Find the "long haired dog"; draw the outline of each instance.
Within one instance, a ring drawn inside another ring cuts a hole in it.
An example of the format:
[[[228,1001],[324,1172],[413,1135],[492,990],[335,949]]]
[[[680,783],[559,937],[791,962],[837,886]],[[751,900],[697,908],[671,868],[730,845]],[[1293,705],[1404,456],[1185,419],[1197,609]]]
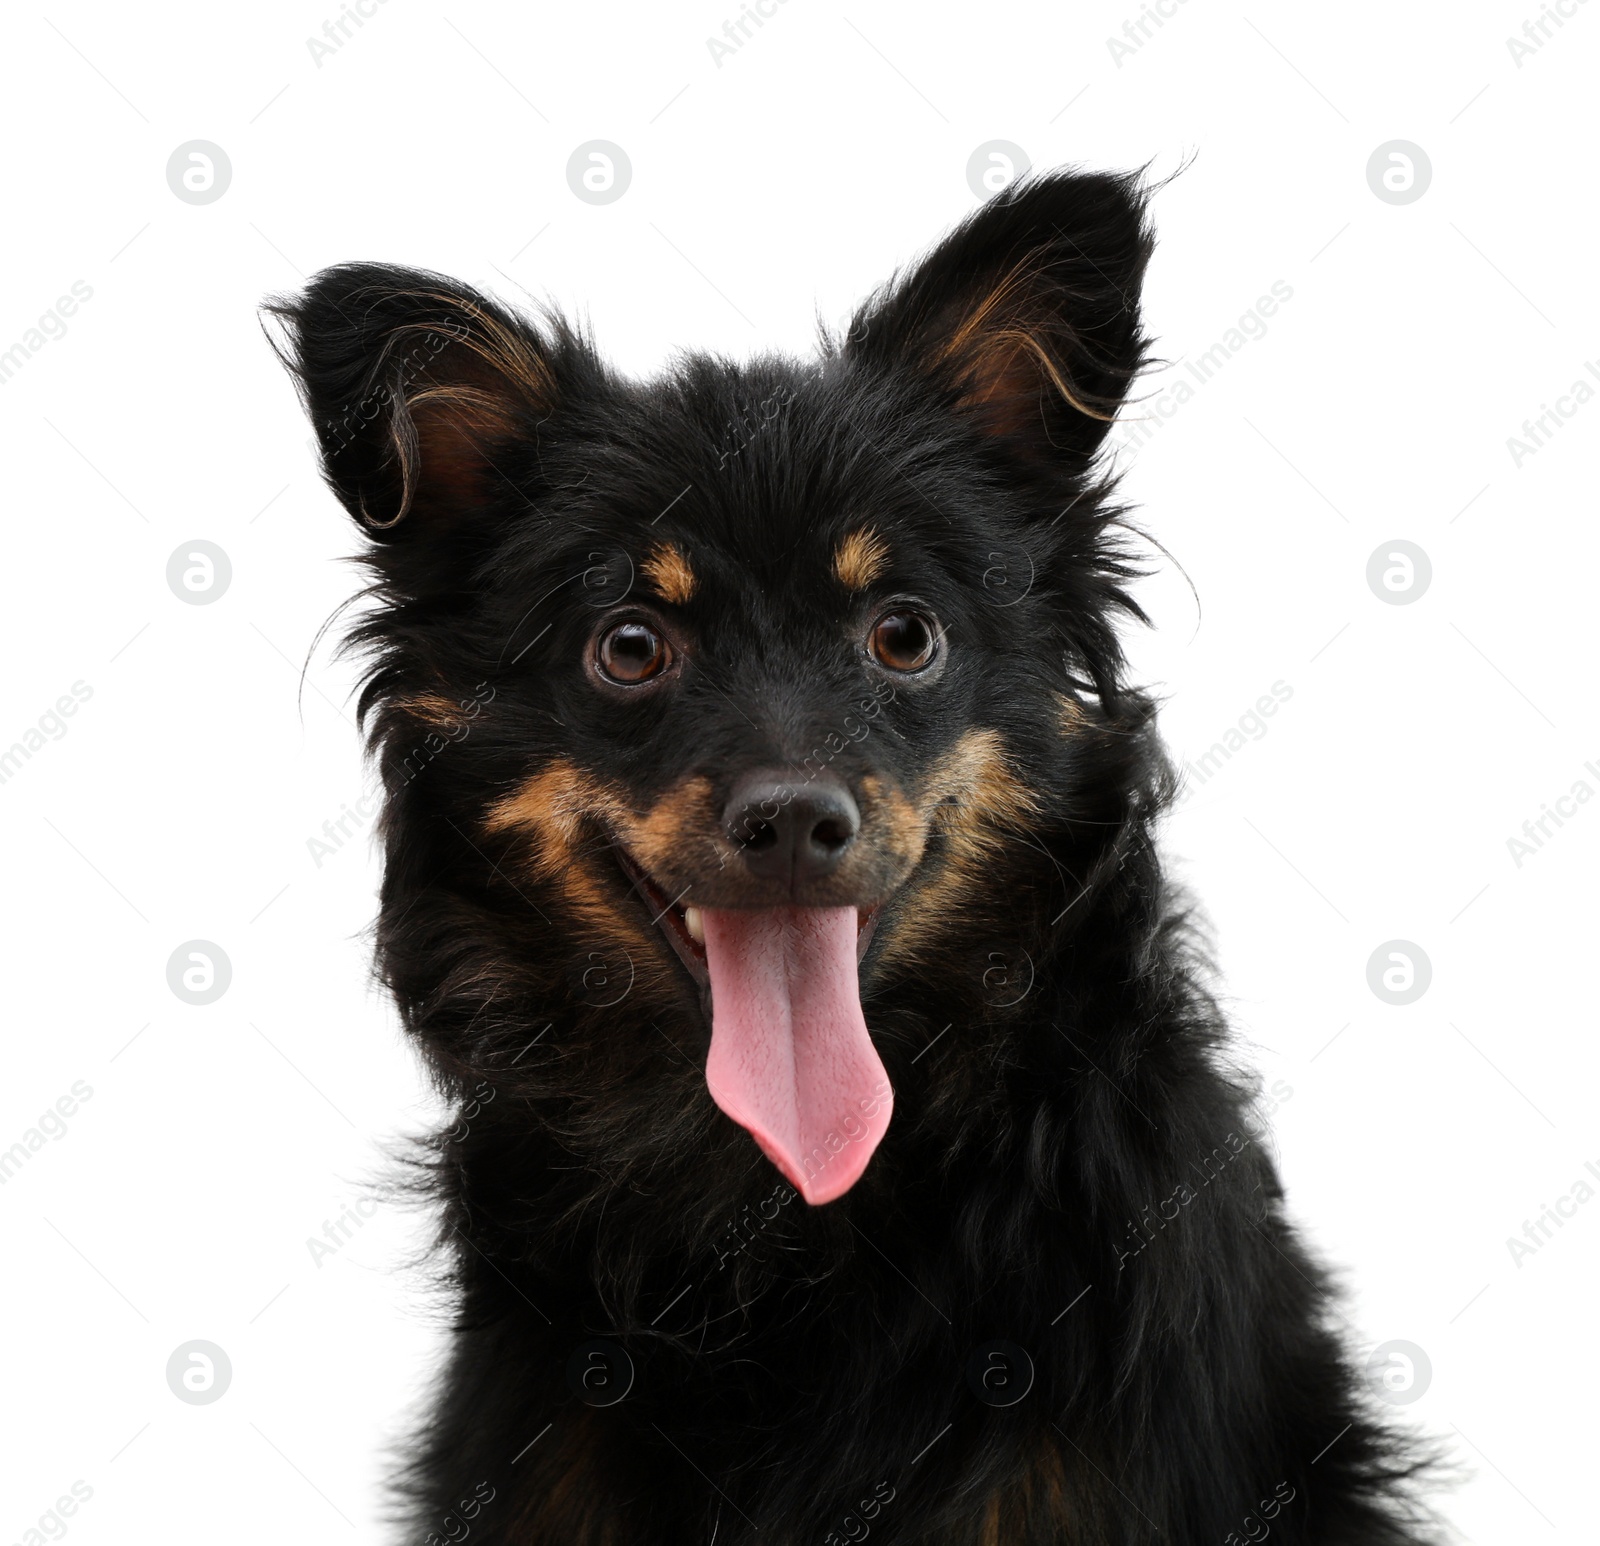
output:
[[[360,263],[330,269],[272,309],[321,445],[327,482],[370,539],[371,606],[353,635],[371,659],[361,704],[386,789],[379,968],[454,1115],[427,1155],[457,1312],[447,1369],[400,1477],[409,1540],[564,1546],[826,1546],[865,1538],[940,1546],[1402,1542],[1419,1540],[1404,1482],[1412,1467],[1331,1330],[1327,1283],[1290,1228],[1242,1086],[1219,1058],[1225,1030],[1151,836],[1172,787],[1147,698],[1128,684],[1116,626],[1138,612],[1101,443],[1146,356],[1137,300],[1152,241],[1134,178],[1058,173],[1000,193],[869,303],[815,363],[689,357],[649,386],[618,378],[571,325],[525,319],[439,275]]]

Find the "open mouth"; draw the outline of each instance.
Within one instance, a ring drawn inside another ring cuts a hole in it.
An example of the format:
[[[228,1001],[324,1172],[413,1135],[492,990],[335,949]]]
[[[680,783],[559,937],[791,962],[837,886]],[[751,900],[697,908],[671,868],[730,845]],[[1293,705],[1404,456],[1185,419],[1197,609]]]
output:
[[[858,969],[872,936],[879,909],[785,905],[737,909],[685,905],[689,887],[675,899],[619,846],[618,862],[697,986],[712,1024],[705,1079],[714,1102],[746,1131],[810,1205],[837,1199],[859,1179],[890,1122],[893,1090],[863,1018]]]
[[[674,900],[620,844],[614,848],[621,869],[648,910],[651,920],[662,932],[695,983],[704,991],[710,986],[706,952],[703,908],[686,903],[687,890]],[[863,960],[874,935],[881,908],[880,904],[857,910],[856,961]]]

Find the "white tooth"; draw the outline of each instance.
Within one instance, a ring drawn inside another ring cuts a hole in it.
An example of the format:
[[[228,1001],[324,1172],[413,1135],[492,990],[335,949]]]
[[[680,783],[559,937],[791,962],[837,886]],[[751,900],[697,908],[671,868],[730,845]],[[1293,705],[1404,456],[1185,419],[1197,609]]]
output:
[[[685,928],[692,940],[699,944],[704,944],[704,930],[702,910],[693,906],[687,906],[684,911]]]

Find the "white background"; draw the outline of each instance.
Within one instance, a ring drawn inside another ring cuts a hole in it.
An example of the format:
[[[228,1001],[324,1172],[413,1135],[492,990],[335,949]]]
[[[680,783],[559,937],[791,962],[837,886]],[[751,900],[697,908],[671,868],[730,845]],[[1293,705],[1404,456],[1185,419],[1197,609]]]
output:
[[[332,6],[54,6],[6,25],[0,136],[7,148],[1,349],[81,280],[93,297],[0,387],[7,588],[1,748],[81,681],[93,695],[1,788],[8,974],[0,1149],[82,1079],[94,1093],[0,1190],[7,1248],[0,1542],[19,1541],[76,1479],[94,1494],[66,1524],[81,1541],[378,1541],[381,1459],[438,1345],[434,1312],[400,1262],[423,1226],[385,1210],[320,1265],[306,1246],[378,1173],[380,1143],[430,1119],[425,1087],[366,966],[377,876],[365,828],[317,866],[307,842],[365,792],[347,668],[323,645],[298,683],[316,628],[353,587],[354,531],[316,477],[298,404],[257,328],[257,302],[339,259],[401,260],[586,313],[619,366],[648,374],[678,347],[797,350],[975,203],[965,168],[980,144],[1011,140],[1039,166],[1190,168],[1160,194],[1147,316],[1175,380],[1278,280],[1294,294],[1176,415],[1120,454],[1143,527],[1183,564],[1204,610],[1172,567],[1144,589],[1159,627],[1130,641],[1180,761],[1200,756],[1280,681],[1293,695],[1173,818],[1169,849],[1212,916],[1245,1056],[1293,1090],[1274,1118],[1293,1213],[1348,1278],[1356,1344],[1409,1340],[1432,1360],[1431,1384],[1406,1412],[1449,1445],[1466,1477],[1446,1506],[1462,1540],[1591,1542],[1599,1196],[1518,1265],[1505,1243],[1598,1163],[1591,941],[1600,804],[1587,804],[1518,866],[1506,842],[1600,762],[1593,689],[1596,404],[1517,466],[1506,442],[1597,360],[1594,95],[1600,4],[1586,5],[1518,66],[1506,44],[1533,11],[1516,4],[1313,7],[1189,0],[1120,62],[1108,47],[1138,3],[964,10],[789,0],[719,68],[708,47],[734,3],[544,7],[389,0],[319,68],[307,46]],[[234,980],[210,1007],[180,1003],[165,980],[172,950],[197,937],[224,947]],[[625,147],[633,183],[609,206],[580,202],[564,175],[573,148],[597,137]],[[189,1406],[167,1389],[168,1355],[195,1338],[221,1345],[234,1371],[223,1400]],[[214,605],[184,605],[166,585],[168,555],[199,538],[229,554],[233,582]],[[194,138],[223,146],[233,167],[225,195],[195,207],[168,190],[168,156]],[[1420,945],[1433,965],[1429,991],[1399,1008],[1368,989],[1368,956],[1395,938]],[[1369,554],[1397,538],[1427,552],[1433,583],[1408,606],[1382,602],[1365,581]],[[1433,178],[1420,200],[1390,205],[1368,187],[1368,156],[1393,138],[1424,148]]]

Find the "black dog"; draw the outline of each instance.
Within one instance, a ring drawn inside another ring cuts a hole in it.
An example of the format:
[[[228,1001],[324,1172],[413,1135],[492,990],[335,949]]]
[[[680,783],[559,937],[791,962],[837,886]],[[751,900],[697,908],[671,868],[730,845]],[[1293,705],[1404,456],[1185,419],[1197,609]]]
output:
[[[447,1374],[402,1475],[409,1539],[585,1546],[896,1542],[941,1545],[1418,1541],[1405,1483],[1415,1463],[1375,1416],[1329,1320],[1326,1282],[1284,1221],[1278,1180],[1251,1127],[1250,1092],[1221,1072],[1222,1024],[1184,908],[1163,879],[1151,832],[1172,790],[1147,698],[1128,686],[1116,625],[1138,613],[1112,488],[1095,455],[1146,356],[1137,299],[1151,244],[1140,187],[1124,176],[1061,174],[1002,192],[872,302],[815,363],[689,359],[649,387],[622,380],[559,318],[533,324],[436,274],[357,264],[327,271],[275,311],[338,497],[371,535],[372,607],[353,634],[372,659],[362,701],[387,790],[379,964],[457,1119],[425,1156],[459,1312]]]

